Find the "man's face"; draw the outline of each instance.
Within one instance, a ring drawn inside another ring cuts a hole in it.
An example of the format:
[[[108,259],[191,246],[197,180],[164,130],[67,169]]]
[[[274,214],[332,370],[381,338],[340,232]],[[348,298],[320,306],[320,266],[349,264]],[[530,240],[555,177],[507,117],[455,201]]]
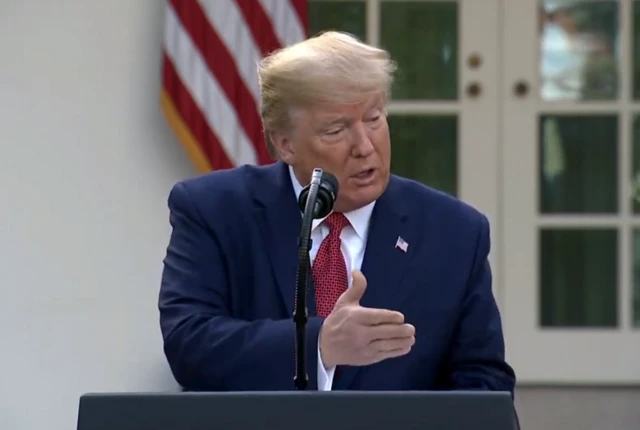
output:
[[[292,120],[292,129],[285,135],[276,136],[273,140],[282,160],[293,167],[296,176],[302,185],[308,184],[314,168],[320,168],[334,175],[339,181],[339,193],[334,209],[339,212],[348,212],[364,206],[376,200],[385,190],[389,180],[391,151],[389,131],[383,99],[378,95],[366,97],[362,103],[345,105],[325,105],[297,111]]]

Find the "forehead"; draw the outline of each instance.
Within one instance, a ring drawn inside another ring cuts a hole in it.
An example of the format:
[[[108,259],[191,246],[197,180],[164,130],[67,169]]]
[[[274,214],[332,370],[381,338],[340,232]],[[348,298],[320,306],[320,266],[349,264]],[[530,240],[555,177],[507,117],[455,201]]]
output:
[[[379,94],[363,96],[362,100],[351,103],[324,103],[305,109],[308,119],[313,122],[328,122],[352,118],[358,118],[372,110],[383,108],[383,99]]]

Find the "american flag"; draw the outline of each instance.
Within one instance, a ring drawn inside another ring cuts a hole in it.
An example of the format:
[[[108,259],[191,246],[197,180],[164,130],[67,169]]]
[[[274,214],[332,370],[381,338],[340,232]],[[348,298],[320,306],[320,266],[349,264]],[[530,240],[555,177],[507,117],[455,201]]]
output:
[[[402,237],[398,237],[395,247],[406,253],[408,249],[408,244]]]
[[[272,160],[265,144],[259,113],[259,91],[257,71],[257,62],[269,52],[305,39],[307,29],[307,0],[172,0],[166,3],[163,51],[161,105],[168,122],[199,172],[205,172],[247,164],[269,164]]]

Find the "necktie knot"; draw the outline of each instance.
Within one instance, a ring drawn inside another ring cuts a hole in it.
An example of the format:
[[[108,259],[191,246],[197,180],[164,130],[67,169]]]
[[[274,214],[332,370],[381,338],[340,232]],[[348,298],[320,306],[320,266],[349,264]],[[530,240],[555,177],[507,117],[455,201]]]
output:
[[[339,235],[342,231],[349,223],[348,219],[341,213],[333,212],[323,221],[329,226],[330,234],[334,235],[335,234]]]

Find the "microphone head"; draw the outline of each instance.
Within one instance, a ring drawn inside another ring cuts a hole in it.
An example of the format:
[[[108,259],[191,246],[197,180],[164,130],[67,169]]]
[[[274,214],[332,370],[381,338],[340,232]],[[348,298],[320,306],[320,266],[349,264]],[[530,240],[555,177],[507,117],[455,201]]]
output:
[[[316,195],[316,203],[313,212],[313,217],[317,219],[326,217],[332,210],[336,199],[337,199],[339,188],[338,182],[336,177],[330,173],[321,171],[320,169],[315,169],[312,178],[317,183],[319,178],[319,184],[318,191]],[[303,188],[298,201],[301,212],[304,212],[311,185],[311,184]]]
[[[339,187],[338,181],[335,176],[328,172],[323,172],[321,180],[320,186],[325,188],[329,192],[333,194],[333,202],[337,198]]]

